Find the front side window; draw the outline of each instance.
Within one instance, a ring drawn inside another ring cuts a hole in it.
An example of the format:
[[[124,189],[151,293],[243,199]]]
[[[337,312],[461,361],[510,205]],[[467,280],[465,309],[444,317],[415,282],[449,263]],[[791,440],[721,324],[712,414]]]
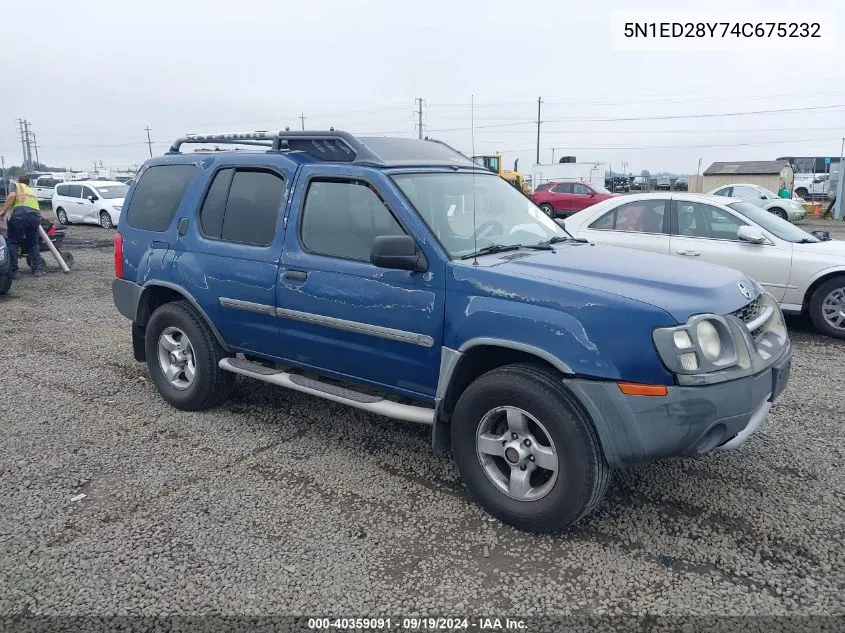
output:
[[[573,186],[573,194],[586,195],[591,194],[591,190],[585,186],[579,183],[575,183]]]
[[[82,197],[88,200],[90,196],[94,196],[95,195],[93,190],[89,187],[84,185],[82,193]]]
[[[685,236],[739,241],[737,235],[739,227],[746,224],[731,214],[713,206],[701,203],[682,201],[677,201],[678,227],[679,234]]]
[[[313,180],[309,186],[305,201],[301,223],[301,239],[304,247],[309,251],[319,254],[353,260],[369,261],[374,239],[378,236],[394,236],[405,235],[404,231],[381,198],[368,183],[352,180]]]
[[[756,199],[761,197],[761,192],[752,187],[744,186],[734,186],[733,189],[733,197],[744,199]]]
[[[497,176],[465,173],[396,174],[393,179],[434,234],[451,258],[458,258],[490,245],[512,246],[517,245],[534,245],[554,237],[567,237],[562,228],[519,191]]]

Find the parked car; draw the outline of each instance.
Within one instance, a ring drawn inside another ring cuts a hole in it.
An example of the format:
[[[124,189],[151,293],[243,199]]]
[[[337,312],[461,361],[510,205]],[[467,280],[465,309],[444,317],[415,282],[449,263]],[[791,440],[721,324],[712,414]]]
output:
[[[656,183],[655,190],[665,190],[667,191],[671,190],[671,180],[668,178],[658,178]]]
[[[52,207],[57,217],[59,224],[66,225],[76,222],[98,224],[104,228],[112,228],[117,227],[128,188],[125,184],[115,181],[74,181],[59,184],[55,188],[52,200]]]
[[[687,191],[689,186],[688,177],[684,176],[680,176],[674,183],[673,188],[676,191]]]
[[[4,295],[10,290],[12,283],[11,259],[8,245],[4,236],[0,234],[0,295]]]
[[[52,199],[54,192],[55,186],[65,181],[65,178],[59,178],[48,175],[40,176],[33,182],[33,189],[39,201],[48,201]]]
[[[800,201],[786,198],[781,198],[773,192],[759,185],[744,183],[737,183],[712,190],[709,195],[742,199],[755,205],[785,220],[795,222],[805,219],[806,211]]]
[[[551,217],[565,217],[570,214],[580,211],[596,203],[616,195],[601,186],[581,181],[551,182],[549,187],[533,192],[530,197],[532,201]]]
[[[690,258],[739,269],[760,283],[779,303],[785,313],[808,313],[815,327],[828,336],[845,338],[845,242],[836,240],[823,241],[782,219],[745,200],[694,194],[637,194],[621,200],[607,201],[565,221],[566,229],[575,236],[597,244],[608,244],[672,255],[684,259]]]
[[[812,200],[818,198],[823,198],[827,196],[830,182],[830,174],[796,174],[794,179],[793,188],[794,194],[805,200]]]
[[[623,249],[588,245],[571,237],[512,186],[442,142],[419,139],[363,138],[333,131],[178,138],[166,155],[147,160],[130,192],[115,240],[113,296],[118,310],[132,322],[133,357],[147,364],[151,379],[165,401],[178,409],[195,411],[221,404],[229,397],[237,374],[393,418],[430,424],[435,452],[451,451],[470,493],[493,515],[519,528],[545,532],[568,526],[597,507],[607,487],[612,469],[659,457],[695,455],[738,447],[757,429],[787,382],[792,351],[776,300],[744,273],[727,268]],[[266,144],[268,152],[181,153],[184,143],[234,144],[243,139]],[[372,420],[372,433],[384,422]]]
[[[631,190],[648,190],[649,186],[649,179],[645,177],[641,176],[636,176],[633,180],[631,184]]]

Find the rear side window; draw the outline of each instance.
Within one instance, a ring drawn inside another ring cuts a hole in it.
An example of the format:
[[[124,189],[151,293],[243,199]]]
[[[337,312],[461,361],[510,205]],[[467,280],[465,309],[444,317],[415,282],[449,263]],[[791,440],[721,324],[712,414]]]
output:
[[[69,185],[66,196],[73,198],[80,198],[82,193],[82,185]]]
[[[161,232],[167,229],[173,219],[185,192],[196,172],[195,165],[162,165],[148,168],[143,174],[137,184],[126,213],[126,221],[131,226],[143,230]]]
[[[61,196],[67,196],[69,191],[70,185],[60,185],[56,187],[56,193]]]
[[[234,169],[224,169],[217,173],[207,194],[200,215],[200,224],[203,235],[220,240],[222,233],[223,221],[228,193]]]
[[[272,244],[275,231],[276,220],[279,215],[284,186],[284,180],[274,173],[257,171],[236,171],[232,179],[223,220],[221,240],[264,246]]]

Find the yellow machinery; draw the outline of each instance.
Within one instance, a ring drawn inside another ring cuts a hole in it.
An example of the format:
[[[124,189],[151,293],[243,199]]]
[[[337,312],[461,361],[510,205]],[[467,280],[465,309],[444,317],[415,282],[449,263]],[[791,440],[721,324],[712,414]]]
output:
[[[489,155],[473,156],[473,161],[487,169],[498,175],[525,195],[531,195],[531,188],[527,185],[523,176],[517,169],[518,159],[515,160],[514,166],[514,170],[507,170],[502,168],[502,154]]]

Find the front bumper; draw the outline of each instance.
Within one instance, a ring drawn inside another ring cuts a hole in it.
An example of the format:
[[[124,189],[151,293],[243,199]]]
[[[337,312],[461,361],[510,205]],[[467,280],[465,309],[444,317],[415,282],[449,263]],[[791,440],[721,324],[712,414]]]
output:
[[[792,209],[788,209],[787,212],[788,220],[791,222],[795,222],[803,220],[806,216],[806,210],[803,209],[799,210]]]
[[[575,379],[566,381],[566,385],[578,397],[593,419],[606,459],[611,466],[618,468],[658,458],[685,456],[699,456],[717,450],[731,450],[743,444],[759,427],[765,419],[773,402],[788,383],[792,349],[787,344],[777,359],[761,372],[734,380],[708,385],[670,387],[666,397],[624,395],[615,382]]]

